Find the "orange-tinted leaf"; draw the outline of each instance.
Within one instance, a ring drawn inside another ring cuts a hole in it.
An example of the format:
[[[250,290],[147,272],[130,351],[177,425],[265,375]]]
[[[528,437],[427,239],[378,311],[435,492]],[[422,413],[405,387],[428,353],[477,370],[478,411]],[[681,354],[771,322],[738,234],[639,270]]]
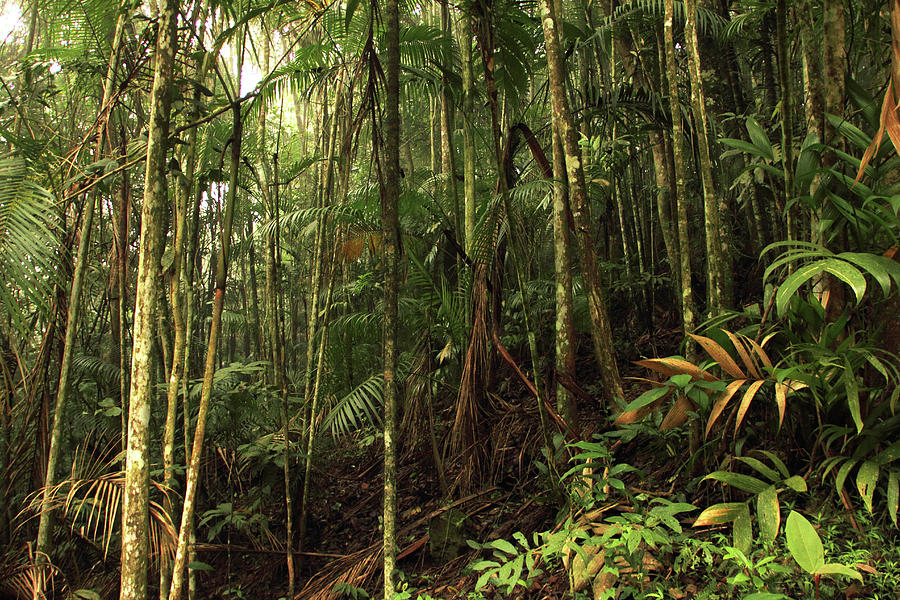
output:
[[[663,402],[669,393],[650,404],[636,409],[634,410],[621,413],[615,420],[615,424],[629,424],[637,422],[661,406]]]
[[[726,389],[715,403],[711,411],[706,428],[705,435],[707,437],[713,425],[720,415],[728,403],[737,391],[746,381],[746,379],[740,379],[729,383]]]
[[[752,383],[745,392],[740,404],[736,419],[735,428],[735,432],[736,434],[753,399],[758,391],[765,382],[764,380],[757,380]]]
[[[696,379],[702,379],[706,381],[717,381],[718,379],[707,371],[701,369],[697,366],[683,359],[671,357],[669,358],[658,358],[641,360],[634,363],[646,368],[670,377],[674,375],[685,374],[689,374]]]
[[[710,338],[693,334],[688,334],[694,339],[703,347],[706,351],[722,368],[727,373],[731,376],[737,378],[745,378],[744,374],[738,365],[723,347]]]
[[[782,425],[786,408],[786,393],[789,388],[787,384],[778,382],[775,385],[775,399],[779,414],[779,430]]]
[[[773,368],[773,364],[767,354],[760,345],[750,337],[746,338],[757,356],[758,356],[763,365],[769,368]]]
[[[896,103],[894,100],[894,91],[893,86],[889,86],[887,93],[890,97],[892,109],[887,112],[883,121],[882,125],[886,130],[897,152],[900,153],[900,120],[898,120]]]
[[[889,114],[893,112],[892,91],[892,86],[889,85],[883,100],[881,113],[880,126],[873,139],[863,155],[858,172],[855,179],[855,183],[859,182],[864,172],[866,167],[880,147],[886,128],[886,122]],[[895,148],[899,148],[892,137],[895,144]]]
[[[733,521],[747,510],[747,504],[742,502],[730,502],[717,504],[709,507],[700,514],[693,524],[694,527],[724,524]]]
[[[696,410],[697,406],[690,398],[682,395],[678,398],[673,406],[669,411],[659,427],[660,431],[664,431],[678,427],[685,423],[688,418],[688,413]]]
[[[723,330],[732,342],[750,375],[755,378],[759,378],[760,376],[755,364],[748,353],[742,341],[738,337],[738,336],[726,330]]]

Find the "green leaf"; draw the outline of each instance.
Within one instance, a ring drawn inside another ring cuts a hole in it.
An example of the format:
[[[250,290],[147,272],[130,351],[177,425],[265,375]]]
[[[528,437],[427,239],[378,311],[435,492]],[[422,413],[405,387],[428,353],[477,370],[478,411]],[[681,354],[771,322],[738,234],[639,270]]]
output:
[[[815,572],[824,565],[824,549],[820,537],[814,528],[804,516],[792,510],[787,519],[785,530],[788,549],[795,560],[803,570],[811,574]]]
[[[746,122],[746,128],[752,143],[764,156],[770,160],[774,160],[774,154],[771,143],[765,131],[754,118],[749,117]]]
[[[721,482],[746,492],[753,494],[759,494],[768,487],[766,483],[754,477],[742,474],[723,471],[714,471],[702,479],[714,479]]]
[[[859,149],[865,151],[871,142],[871,138],[864,133],[859,129],[840,117],[827,113],[826,117],[833,127],[837,129],[843,137],[844,137]]]
[[[746,504],[743,504],[743,509],[738,515],[733,524],[733,540],[734,546],[745,554],[749,554],[752,543],[752,529],[749,509]]]
[[[887,506],[889,515],[896,528],[898,524],[897,518],[898,508],[898,501],[900,501],[900,473],[894,469],[888,472],[887,499]]]
[[[767,488],[757,496],[757,515],[760,531],[760,535],[770,540],[774,540],[777,536],[780,526],[780,508],[777,491],[774,485]]]
[[[841,252],[838,257],[854,264],[863,269],[870,274],[881,287],[885,297],[889,296],[892,281],[890,271],[895,270],[900,271],[900,264],[897,263],[885,257],[869,253]]]
[[[743,600],[792,600],[790,597],[783,594],[768,592],[756,592],[749,595],[743,597]]]
[[[743,140],[731,138],[720,138],[719,141],[728,146],[737,150],[765,159],[772,160],[772,155]]]
[[[808,489],[807,483],[803,477],[796,475],[784,480],[783,484],[789,488],[796,492],[806,492]]]
[[[86,600],[101,600],[100,594],[93,590],[87,589],[80,589],[73,592],[73,596]]]
[[[845,369],[841,376],[841,381],[843,382],[846,393],[848,406],[852,417],[857,429],[857,433],[861,432],[864,425],[862,420],[858,387],[858,383],[854,374]]]
[[[802,148],[795,169],[795,188],[803,194],[807,194],[813,178],[819,165],[819,151],[810,146],[818,142],[818,138],[814,133],[808,134],[801,147]]]
[[[760,460],[750,457],[735,457],[740,461],[751,467],[773,483],[777,483],[782,479],[776,471],[766,465]]]
[[[206,563],[198,561],[193,561],[187,564],[187,568],[191,570],[204,571],[215,571],[214,567]]]
[[[676,386],[682,388],[689,384],[693,378],[692,374],[682,373],[670,377],[670,382]]]
[[[845,565],[836,563],[828,563],[817,569],[814,574],[819,575],[841,575],[857,579],[861,582],[863,581],[861,574],[854,569]]]
[[[868,511],[872,513],[872,503],[875,489],[879,475],[879,465],[873,461],[867,460],[862,463],[857,474],[856,485]]]
[[[489,579],[495,576],[494,571],[486,571],[477,579],[475,587],[476,591],[483,589],[487,583]]]
[[[510,585],[507,592],[511,593],[515,586],[520,582],[522,573],[524,566],[524,555],[518,555],[511,563],[512,572],[510,579]]]
[[[785,478],[789,478],[789,471],[784,463],[777,455],[770,451],[766,450],[759,450],[758,452],[768,458],[781,474]]]
[[[866,281],[864,276],[856,267],[845,261],[832,258],[823,261],[823,269],[830,273],[850,286],[856,296],[857,303],[861,302],[866,290]]]
[[[631,412],[649,405],[670,393],[671,388],[664,386],[653,388],[642,394],[632,401],[623,410],[623,412]]]
[[[353,16],[360,3],[360,0],[348,0],[346,4],[345,13],[345,29],[348,30],[350,29],[350,25]]]
[[[791,298],[801,286],[824,269],[823,261],[819,261],[802,266],[789,276],[785,280],[779,287],[776,293],[776,308],[779,315],[784,315],[787,306]]]
[[[492,547],[510,555],[518,554],[513,544],[508,541],[504,539],[499,539],[492,541],[485,545],[488,547]]]

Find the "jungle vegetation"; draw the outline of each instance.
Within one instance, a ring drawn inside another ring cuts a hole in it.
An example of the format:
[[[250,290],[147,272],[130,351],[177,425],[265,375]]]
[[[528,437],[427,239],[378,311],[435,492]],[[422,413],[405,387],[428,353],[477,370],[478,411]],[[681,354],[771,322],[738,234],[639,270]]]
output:
[[[697,598],[718,599],[895,598],[899,587],[900,427],[900,0],[1,0],[0,21],[0,598],[162,599],[207,598]]]

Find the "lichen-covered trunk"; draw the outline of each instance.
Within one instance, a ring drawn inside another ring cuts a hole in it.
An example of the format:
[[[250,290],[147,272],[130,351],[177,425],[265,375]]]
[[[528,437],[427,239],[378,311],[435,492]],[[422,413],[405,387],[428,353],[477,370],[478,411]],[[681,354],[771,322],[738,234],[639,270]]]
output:
[[[555,366],[557,373],[556,400],[557,410],[573,430],[577,430],[578,416],[578,408],[576,399],[562,383],[575,380],[575,344],[574,311],[570,243],[568,196],[566,182],[565,159],[558,130],[555,126],[552,131],[552,147],[554,184],[553,207],[554,270],[556,308],[555,331]]]
[[[822,87],[822,76],[821,57],[813,26],[813,18],[810,0],[803,0],[797,8],[802,54],[802,69],[804,92],[803,105],[807,135],[814,135],[817,141],[824,141],[825,129],[824,93]],[[815,243],[819,240],[818,231],[819,227],[818,212],[812,209],[809,213],[809,228],[807,234],[810,241]],[[808,193],[814,197],[821,181],[821,177],[818,173],[813,177],[808,190],[797,190],[802,194]]]
[[[49,448],[36,546],[39,560],[45,559],[50,550],[50,536],[52,525],[53,488],[57,483],[58,462],[62,453],[62,446],[64,442],[63,427],[68,396],[71,365],[78,324],[81,316],[81,295],[87,263],[87,256],[97,195],[93,193],[85,199],[79,245],[74,268],[73,280],[68,305],[67,323],[61,361],[57,394],[49,441]]]
[[[680,281],[681,297],[682,326],[684,335],[692,332],[695,326],[695,318],[691,272],[690,239],[688,229],[688,200],[686,190],[686,169],[684,151],[684,136],[681,109],[678,92],[677,69],[673,29],[674,13],[674,0],[665,0],[665,12],[663,30],[667,81],[669,94],[669,105],[672,123],[672,150],[675,181],[675,196],[679,254],[678,272]]]
[[[400,57],[399,48],[399,8],[397,0],[386,0],[384,11],[386,46],[384,125],[384,147],[381,198],[382,228],[382,262],[384,270],[384,318],[383,335],[384,357],[384,473],[383,524],[384,598],[391,598],[394,593],[395,565],[397,548],[396,527],[398,496],[397,450],[398,392],[397,372],[398,360],[397,348],[399,273],[399,226],[398,211],[399,189],[399,137],[400,133],[399,100],[400,93],[399,84]]]
[[[187,143],[179,147],[179,161],[183,166],[183,177],[179,177],[175,193],[173,257],[169,281],[170,304],[174,334],[171,362],[167,389],[166,418],[164,427],[163,450],[164,482],[173,488],[176,483],[176,439],[178,403],[179,394],[186,398],[187,389],[183,384],[188,364],[189,326],[185,308],[191,298],[185,276],[185,250],[190,238],[188,214],[193,205],[197,156],[197,127],[192,127],[188,132]],[[166,557],[160,557],[160,600],[166,600],[171,580],[171,561]],[[189,124],[199,118],[201,94],[199,87],[194,87],[192,108],[185,117]],[[194,65],[193,74],[199,83],[205,79],[205,60],[201,56]],[[193,20],[208,13],[204,3],[198,2],[194,8]],[[165,507],[170,514],[175,513],[176,505],[166,496]],[[195,43],[195,48],[202,44],[202,31]],[[187,262],[191,263],[191,255],[187,253]],[[185,450],[188,437],[185,437]]]
[[[601,374],[603,388],[608,400],[624,397],[613,345],[611,327],[603,299],[583,167],[578,142],[578,131],[575,127],[566,96],[563,57],[560,47],[555,16],[550,0],[542,0],[540,8],[550,80],[550,90],[553,122],[558,125],[562,139],[569,193],[580,252],[584,280],[587,294],[594,352]]]
[[[145,185],[141,218],[141,232],[133,329],[133,341],[123,508],[121,575],[120,596],[121,600],[147,600],[149,545],[149,521],[150,413],[153,391],[152,373],[154,328],[160,289],[159,270],[163,247],[163,234],[168,193],[165,175],[167,142],[170,118],[171,87],[173,79],[174,58],[177,44],[176,27],[178,4],[175,0],[167,0],[159,18],[153,82],[150,101],[149,131],[145,172]]]
[[[462,65],[463,111],[464,208],[465,248],[467,253],[471,255],[476,222],[475,171],[476,154],[475,141],[475,126],[473,121],[475,117],[475,98],[472,52],[472,30],[471,19],[467,11],[462,10],[460,20],[461,25],[460,42],[460,50]]]
[[[708,293],[707,310],[710,315],[715,315],[731,306],[731,286],[730,251],[724,222],[720,217],[728,212],[724,194],[721,201],[717,198],[712,169],[712,161],[708,138],[709,127],[704,88],[698,35],[696,29],[696,0],[685,0],[685,34],[688,50],[688,62],[691,85],[691,104],[696,132],[696,140],[699,157],[698,169],[701,179],[703,191],[708,275]]]

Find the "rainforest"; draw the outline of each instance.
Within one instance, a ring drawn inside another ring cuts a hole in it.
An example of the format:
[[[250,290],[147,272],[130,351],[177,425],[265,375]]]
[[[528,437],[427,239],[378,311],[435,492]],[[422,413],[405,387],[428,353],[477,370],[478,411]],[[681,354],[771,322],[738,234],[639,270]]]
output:
[[[897,598],[900,591],[900,357],[900,0],[0,0],[0,599],[545,600],[777,600]]]

